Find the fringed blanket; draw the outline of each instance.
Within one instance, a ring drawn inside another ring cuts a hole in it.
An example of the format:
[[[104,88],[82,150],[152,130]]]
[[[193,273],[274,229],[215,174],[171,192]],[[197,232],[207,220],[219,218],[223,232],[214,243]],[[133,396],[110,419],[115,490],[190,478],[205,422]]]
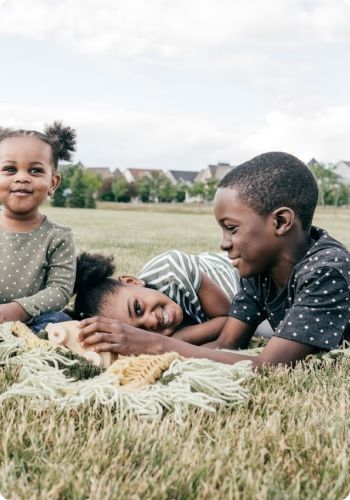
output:
[[[83,404],[111,406],[119,414],[132,413],[150,418],[161,418],[165,412],[172,412],[179,423],[190,406],[214,412],[217,405],[233,406],[243,402],[247,396],[247,391],[244,387],[244,382],[253,375],[250,361],[242,361],[231,366],[204,359],[183,359],[176,353],[168,353],[161,355],[145,355],[125,357],[121,356],[104,373],[64,347],[56,347],[35,335],[22,322],[0,324],[0,365],[7,367],[19,367],[17,381],[7,388],[0,396],[0,406],[6,399],[18,397],[29,397],[28,404],[44,408],[51,404],[64,408],[76,408]]]

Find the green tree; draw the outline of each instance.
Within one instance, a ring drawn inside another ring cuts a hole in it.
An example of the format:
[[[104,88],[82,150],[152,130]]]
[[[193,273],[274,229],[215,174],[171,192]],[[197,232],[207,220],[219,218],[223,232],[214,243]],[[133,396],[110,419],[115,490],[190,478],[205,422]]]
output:
[[[61,176],[61,181],[55,192],[55,193],[51,201],[52,206],[63,207],[67,206],[67,197],[70,190],[70,182],[73,175],[76,170],[80,164],[72,164],[59,169],[59,173]]]
[[[340,180],[338,175],[333,172],[331,166],[326,167],[324,164],[315,162],[310,168],[316,178],[319,190],[319,198],[318,203],[323,206],[328,205],[333,205],[340,206],[349,203],[349,189]]]
[[[144,175],[136,180],[136,188],[137,194],[141,200],[146,203],[151,202],[164,201],[169,199],[171,192],[171,184],[167,176],[161,172],[153,172],[149,175]],[[175,199],[175,189],[173,193]]]
[[[151,182],[150,178],[146,175],[145,175],[141,177],[139,177],[136,181],[136,189],[137,195],[142,202],[146,202],[146,203],[150,201],[150,192],[151,188],[150,186]]]
[[[114,180],[113,176],[108,178],[104,179],[98,191],[97,195],[97,199],[103,201],[115,201],[115,196],[112,187]]]
[[[78,168],[74,173],[71,179],[70,184],[70,193],[67,198],[67,202],[69,207],[78,208],[84,208],[85,206],[86,192],[85,194],[86,186],[84,180],[84,176],[82,168]]]
[[[189,194],[194,197],[199,196],[203,199],[205,199],[205,184],[202,182],[195,182],[189,189]]]
[[[101,184],[101,178],[92,173],[86,172],[79,166],[75,170],[73,175],[70,180],[69,189],[69,194],[67,197],[67,204],[69,207],[82,208],[96,208],[96,202],[95,200],[97,191]]]
[[[128,202],[131,200],[130,187],[127,181],[123,175],[119,175],[114,178],[114,179],[112,183],[112,190],[114,197],[115,201],[120,202]]]
[[[160,202],[164,202],[169,203],[175,200],[177,196],[177,191],[176,186],[174,186],[168,178],[164,175],[164,178],[160,180],[158,191],[158,198]]]
[[[172,184],[169,179],[164,173],[160,172],[153,172],[149,175],[145,175],[141,177],[137,180],[136,187],[137,193],[142,202],[170,202],[176,199],[176,188]]]
[[[209,179],[206,181],[205,190],[205,199],[208,201],[212,201],[215,195],[219,181],[216,177]]]
[[[176,194],[175,198],[177,202],[181,202],[185,201],[186,197],[187,186],[184,184],[177,184],[176,187]]]

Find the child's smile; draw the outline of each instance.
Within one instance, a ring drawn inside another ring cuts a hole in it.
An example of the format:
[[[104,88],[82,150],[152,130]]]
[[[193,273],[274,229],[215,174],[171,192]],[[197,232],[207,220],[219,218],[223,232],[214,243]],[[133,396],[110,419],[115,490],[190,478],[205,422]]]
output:
[[[106,301],[103,308],[103,315],[110,318],[114,318],[133,326],[166,335],[172,334],[183,320],[183,313],[181,307],[168,297],[157,290],[138,285],[126,285],[119,288],[117,294],[111,294]]]
[[[240,200],[234,189],[224,188],[219,188],[214,199],[214,210],[215,216],[223,231],[223,237],[221,245],[222,250],[226,251],[234,267],[237,267],[241,277],[248,277],[263,272],[269,272],[274,265],[276,258],[276,240],[274,234],[274,227],[272,217],[259,215],[251,208]]]
[[[46,198],[48,194],[52,194],[57,186],[59,181],[59,176],[54,174],[51,159],[52,154],[51,147],[39,139],[34,137],[12,137],[5,140],[0,143],[0,199],[4,207],[3,211],[3,215],[11,218],[36,216],[39,206]]]

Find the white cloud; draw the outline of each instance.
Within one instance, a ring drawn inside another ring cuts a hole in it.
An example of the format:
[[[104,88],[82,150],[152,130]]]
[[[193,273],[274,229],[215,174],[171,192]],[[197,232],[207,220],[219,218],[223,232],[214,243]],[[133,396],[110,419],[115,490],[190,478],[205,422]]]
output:
[[[312,100],[295,102],[289,102],[279,108],[268,113],[265,123],[257,130],[244,139],[242,143],[242,150],[254,155],[269,150],[280,150],[292,153],[307,161],[314,157],[322,161],[328,161],[335,162],[341,159],[350,159],[349,132],[350,105],[334,106],[326,106]]]
[[[295,48],[307,43],[333,42],[350,39],[350,9],[345,0],[322,0],[307,2],[300,0],[244,0],[147,0],[60,0],[9,0],[1,7],[0,33],[13,34],[41,40],[54,39],[78,52],[126,57],[133,57],[171,59],[190,59],[194,56],[204,58],[214,54],[220,58],[239,48],[241,52],[257,43],[261,47]]]
[[[78,108],[28,106],[0,103],[0,114],[3,126],[31,128],[42,130],[44,123],[49,123],[56,119],[61,119],[66,123],[77,128],[78,134],[78,151],[74,158],[86,164],[118,166],[122,168],[131,167],[143,167],[189,169],[194,170],[204,168],[208,163],[220,161],[229,161],[236,164],[264,151],[279,150],[291,152],[306,162],[312,157],[325,161],[337,161],[341,159],[350,159],[350,151],[348,137],[348,127],[350,112],[350,106],[329,107],[313,101],[280,103],[280,107],[268,113],[264,122],[258,126],[230,128],[224,128],[213,121],[194,114],[158,113],[146,113],[114,108],[103,103],[88,103]]]
[[[44,124],[60,119],[78,130],[78,151],[74,158],[88,164],[106,164],[123,167],[137,166],[166,168],[193,169],[200,168],[221,152],[225,153],[227,146],[232,136],[218,127],[210,120],[206,120],[193,114],[163,113],[147,113],[114,108],[103,103],[91,103],[75,108],[32,106],[25,106],[17,104],[0,103],[1,123],[3,127],[24,128],[42,130]]]

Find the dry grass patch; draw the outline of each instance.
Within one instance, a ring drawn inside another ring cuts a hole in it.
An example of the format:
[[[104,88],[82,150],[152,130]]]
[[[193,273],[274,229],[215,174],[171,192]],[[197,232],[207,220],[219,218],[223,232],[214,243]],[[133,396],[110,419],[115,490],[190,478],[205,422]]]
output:
[[[152,422],[126,417],[118,421],[110,410],[85,408],[79,411],[51,411],[39,412],[26,409],[26,400],[19,400],[16,406],[7,402],[1,415],[0,424],[4,430],[0,461],[0,490],[9,498],[235,498],[344,498],[349,488],[348,470],[349,416],[349,390],[344,382],[350,375],[350,361],[345,359],[334,365],[321,368],[300,366],[294,371],[280,369],[249,381],[250,399],[242,406],[232,410],[220,409],[215,415],[192,409],[182,428],[178,427],[169,415],[160,422]]]
[[[293,371],[282,369],[267,372],[247,382],[250,396],[244,404],[233,409],[221,408],[213,414],[191,409],[182,428],[177,426],[169,414],[160,422],[150,422],[132,417],[117,418],[110,410],[84,407],[78,411],[60,411],[54,408],[44,411],[29,410],[25,399],[6,401],[0,414],[0,427],[2,431],[2,444],[0,450],[0,491],[7,499],[97,499],[194,499],[198,498],[269,499],[342,499],[350,492],[349,465],[349,427],[350,415],[349,396],[350,360],[345,358],[331,365],[301,364]],[[48,209],[50,216],[59,222],[72,225],[80,249],[114,253],[121,271],[137,272],[145,260],[157,252],[176,247],[192,252],[217,249],[220,233],[210,214],[191,214],[129,210],[72,210]],[[317,223],[326,227],[341,240],[349,238],[346,228],[349,211],[318,212]],[[17,370],[0,370],[0,391],[17,379]]]

